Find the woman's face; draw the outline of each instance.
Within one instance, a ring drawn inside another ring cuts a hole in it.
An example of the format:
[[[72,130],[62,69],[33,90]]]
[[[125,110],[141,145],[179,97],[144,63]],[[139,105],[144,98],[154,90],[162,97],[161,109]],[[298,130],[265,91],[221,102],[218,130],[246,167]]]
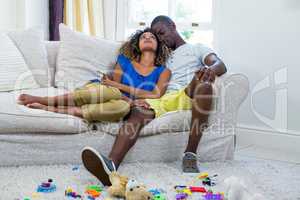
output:
[[[155,35],[150,32],[146,32],[144,33],[140,36],[139,43],[139,47],[142,53],[144,51],[149,51],[156,52],[158,44],[157,40],[155,36]]]

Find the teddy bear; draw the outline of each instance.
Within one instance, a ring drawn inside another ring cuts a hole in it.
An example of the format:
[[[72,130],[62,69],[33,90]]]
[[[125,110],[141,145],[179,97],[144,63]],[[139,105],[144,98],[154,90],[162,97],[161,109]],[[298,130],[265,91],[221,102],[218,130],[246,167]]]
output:
[[[148,191],[147,190],[145,186],[141,184],[134,180],[129,180],[127,184],[126,189],[125,196],[126,200],[151,200],[153,199],[153,195]]]
[[[125,196],[126,186],[128,182],[128,177],[124,176],[122,176],[116,172],[112,172],[109,176],[109,178],[112,184],[107,190],[108,193],[112,196],[124,198]]]
[[[107,190],[111,197],[112,196],[124,198],[127,200],[149,200],[153,199],[153,195],[148,191],[147,190],[145,186],[139,183],[135,180],[129,180],[128,177],[124,176],[121,175],[116,172],[112,172],[109,177],[112,184]]]

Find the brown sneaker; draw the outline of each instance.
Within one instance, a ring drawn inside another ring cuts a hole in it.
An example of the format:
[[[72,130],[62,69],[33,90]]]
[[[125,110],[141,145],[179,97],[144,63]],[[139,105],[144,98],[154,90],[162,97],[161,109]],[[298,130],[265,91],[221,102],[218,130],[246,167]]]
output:
[[[96,150],[90,147],[85,147],[82,151],[82,161],[85,167],[92,175],[96,176],[99,181],[105,186],[111,186],[111,183],[109,177],[110,173],[117,170],[116,169],[114,163],[110,160],[96,151]]]
[[[184,173],[199,173],[200,171],[197,164],[197,155],[195,153],[189,152],[185,152],[182,160],[182,169]]]

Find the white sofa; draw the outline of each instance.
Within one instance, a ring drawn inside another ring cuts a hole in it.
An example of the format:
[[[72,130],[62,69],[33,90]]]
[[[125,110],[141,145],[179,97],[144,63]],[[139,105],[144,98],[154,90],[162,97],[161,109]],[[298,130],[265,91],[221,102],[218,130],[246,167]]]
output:
[[[16,99],[20,93],[26,93],[38,95],[55,95],[67,92],[63,89],[58,89],[53,86],[53,82],[56,65],[56,58],[59,47],[59,42],[46,42],[48,57],[48,61],[50,66],[52,87],[10,92],[0,92],[0,166],[48,164],[80,163],[80,152],[83,147],[87,145],[91,146],[99,150],[105,154],[109,152],[121,123],[107,123],[87,124],[78,118],[70,116],[29,109],[16,103]],[[214,103],[215,112],[209,117],[209,127],[204,134],[198,152],[201,160],[206,161],[232,159],[235,145],[235,130],[237,114],[240,105],[247,96],[249,84],[247,78],[241,74],[226,74],[216,80],[215,89],[216,99]],[[125,161],[129,162],[134,161],[172,161],[180,159],[188,138],[191,115],[191,111],[179,111],[166,114],[159,118],[154,120],[142,130],[141,136],[135,145],[126,157]]]

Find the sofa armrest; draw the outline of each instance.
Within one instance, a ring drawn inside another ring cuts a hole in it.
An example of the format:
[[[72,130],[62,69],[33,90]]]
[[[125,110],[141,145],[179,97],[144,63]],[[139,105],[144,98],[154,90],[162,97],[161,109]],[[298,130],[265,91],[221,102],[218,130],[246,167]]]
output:
[[[249,81],[247,77],[243,74],[239,73],[227,73],[217,78],[215,83],[214,86],[214,91],[218,99],[218,101],[222,101],[217,103],[218,105],[218,111],[226,111],[226,107],[231,104],[231,105],[235,107],[235,110],[237,110],[241,104],[246,98],[248,94],[249,90]]]

